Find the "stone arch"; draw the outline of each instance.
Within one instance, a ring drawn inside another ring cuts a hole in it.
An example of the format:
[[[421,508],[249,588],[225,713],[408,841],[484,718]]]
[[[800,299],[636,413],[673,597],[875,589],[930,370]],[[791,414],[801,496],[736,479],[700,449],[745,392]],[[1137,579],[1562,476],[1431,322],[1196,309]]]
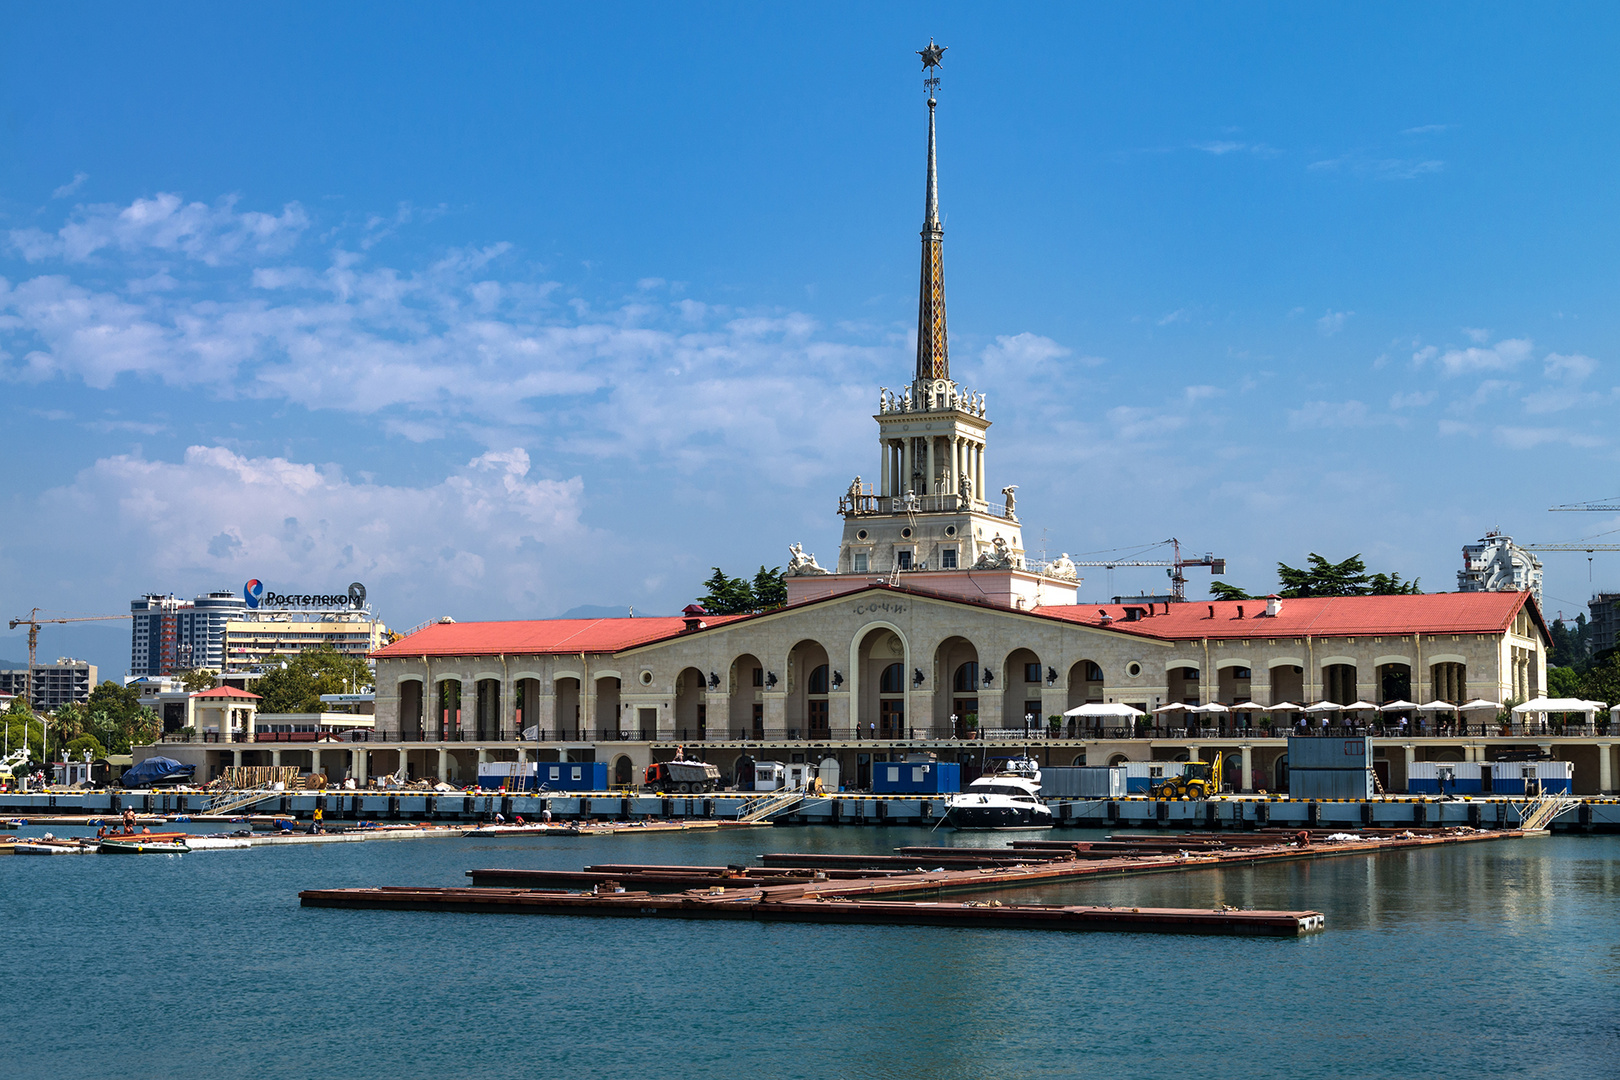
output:
[[[1321,677],[1321,699],[1343,705],[1359,700],[1358,669],[1355,660],[1349,657],[1329,657],[1322,660]]]
[[[621,699],[622,683],[616,672],[596,672],[592,675],[594,696],[591,718],[592,727],[605,738],[615,737],[620,730],[631,727],[622,717]]]
[[[880,686],[880,674],[896,662],[901,665],[903,675],[912,669],[910,645],[905,634],[896,626],[885,621],[873,621],[862,628],[852,637],[850,659],[851,709],[860,737],[871,737],[886,728],[894,738],[906,728],[905,684],[910,680],[902,678],[902,689],[899,694],[883,692]]]
[[[513,703],[512,714],[514,726],[520,737],[527,738],[529,729],[536,729],[533,737],[538,738],[542,719],[541,688],[543,684],[540,674],[530,671],[520,671],[513,674]]]
[[[442,675],[435,681],[434,706],[434,717],[439,739],[444,740],[458,738],[462,729],[463,696],[462,679],[459,675]]]
[[[612,766],[612,786],[620,788],[632,787],[634,783],[634,766],[628,755],[620,754],[615,757]]]
[[[676,737],[682,741],[701,741],[707,738],[707,677],[700,668],[689,666],[680,671],[675,680],[674,706],[675,710],[674,723]]]
[[[787,680],[786,709],[786,725],[788,737],[826,738],[830,736],[830,653],[818,640],[806,638],[799,641],[789,650],[784,668]]]
[[[473,735],[478,740],[498,738],[501,732],[501,679],[497,676],[483,674],[475,676],[474,685]]]
[[[553,686],[555,717],[555,734],[558,739],[579,739],[586,720],[583,712],[584,704],[581,678],[577,672],[560,672],[554,677]]]
[[[1188,704],[1202,704],[1204,699],[1204,689],[1202,683],[1202,666],[1198,661],[1167,661],[1166,672],[1166,702],[1182,702]]]
[[[1378,696],[1377,700],[1379,704],[1400,700],[1410,700],[1413,694],[1412,683],[1412,667],[1408,657],[1379,657],[1375,662],[1375,684]]]
[[[424,677],[416,675],[401,676],[397,681],[396,690],[398,705],[398,736],[401,741],[421,741],[424,737],[426,695]]]
[[[936,732],[948,732],[954,737],[962,737],[967,731],[966,717],[971,714],[977,719],[979,708],[979,656],[975,644],[965,637],[957,635],[944,638],[934,650],[934,728]]]
[[[1432,699],[1459,704],[1467,700],[1467,667],[1465,658],[1452,654],[1441,654],[1429,658],[1430,686]]]
[[[1029,647],[1018,647],[1009,652],[1002,663],[1003,709],[1002,726],[1007,729],[1022,728],[1026,725],[1026,714],[1033,713],[1033,724],[1038,728],[1044,726],[1043,709],[1041,702],[1041,690],[1044,683],[1045,667],[1039,655]],[[1037,677],[1031,683],[1027,678],[1028,673]]]
[[[728,712],[729,737],[735,739],[764,739],[764,675],[766,670],[762,661],[752,653],[744,653],[735,657],[728,670],[729,705]]]
[[[1090,658],[1082,658],[1070,666],[1067,677],[1067,700],[1066,709],[1073,709],[1089,702],[1100,702],[1104,700],[1105,673],[1100,664]],[[1068,718],[1067,731],[1072,736],[1088,727],[1101,727],[1100,723],[1084,721],[1080,718]]]
[[[1125,753],[1115,753],[1110,755],[1108,762],[1108,767],[1116,767],[1128,763],[1130,759]]]
[[[1230,704],[1252,699],[1252,668],[1248,659],[1223,659],[1216,664],[1215,676],[1209,688],[1210,700]],[[1224,714],[1220,719],[1225,720]]]
[[[1296,658],[1289,657],[1273,658],[1268,664],[1268,679],[1271,690],[1271,701],[1266,704],[1276,704],[1286,700],[1301,705],[1305,704],[1303,663]]]

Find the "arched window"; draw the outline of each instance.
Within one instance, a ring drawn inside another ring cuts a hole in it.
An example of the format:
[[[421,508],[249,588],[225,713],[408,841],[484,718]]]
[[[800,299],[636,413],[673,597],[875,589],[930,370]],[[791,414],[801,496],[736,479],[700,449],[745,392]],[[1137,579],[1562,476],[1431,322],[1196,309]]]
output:
[[[885,668],[880,679],[880,694],[899,694],[904,692],[904,666],[899,663],[894,663]]]
[[[829,693],[829,666],[824,664],[815,668],[809,675],[807,692],[812,695],[823,695]]]
[[[1089,682],[1104,682],[1104,675],[1101,667],[1094,662],[1090,661],[1085,661],[1085,680]]]
[[[975,693],[978,688],[978,665],[976,661],[970,661],[959,666],[953,678],[953,690],[960,693]]]

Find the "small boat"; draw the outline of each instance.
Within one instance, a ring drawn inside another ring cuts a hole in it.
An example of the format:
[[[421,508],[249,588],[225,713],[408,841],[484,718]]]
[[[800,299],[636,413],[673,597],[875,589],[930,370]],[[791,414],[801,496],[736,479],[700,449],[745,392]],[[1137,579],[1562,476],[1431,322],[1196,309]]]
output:
[[[98,847],[99,853],[114,854],[187,854],[191,849],[184,841],[166,839],[160,840],[137,836],[131,837],[110,837],[102,839]]]
[[[498,824],[482,825],[463,832],[463,837],[499,837],[537,835],[561,831],[570,831],[565,828],[542,823],[534,824]]]
[[[1040,771],[1036,762],[1029,758],[1007,759],[993,772],[973,781],[966,791],[951,796],[946,803],[944,820],[955,829],[963,831],[1044,829],[1053,827],[1053,814],[1040,795]]]
[[[92,841],[57,839],[49,837],[35,840],[20,840],[11,846],[14,854],[23,855],[71,855],[96,853],[96,844]]]

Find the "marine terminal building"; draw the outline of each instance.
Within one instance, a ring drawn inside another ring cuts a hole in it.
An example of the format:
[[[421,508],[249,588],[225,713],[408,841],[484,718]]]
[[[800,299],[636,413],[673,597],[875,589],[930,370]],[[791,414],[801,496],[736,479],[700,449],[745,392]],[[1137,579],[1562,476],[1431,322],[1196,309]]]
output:
[[[1027,558],[1013,484],[991,497],[987,395],[961,388],[950,376],[935,156],[934,101],[931,97],[916,364],[908,384],[878,392],[876,469],[839,495],[842,543],[830,568],[793,544],[785,608],[751,616],[714,617],[690,608],[685,617],[434,623],[376,651],[376,729],[365,746],[293,749],[229,746],[207,751],[210,772],[228,764],[298,764],[360,780],[382,772],[471,783],[480,761],[604,760],[614,784],[633,784],[649,762],[684,751],[730,770],[741,757],[837,764],[844,785],[865,786],[873,764],[920,752],[976,763],[983,752],[1027,746],[1048,765],[1221,757],[1237,790],[1278,789],[1285,767],[1286,731],[1263,728],[1264,714],[1187,717],[1151,711],[1168,703],[1312,702],[1522,700],[1545,692],[1549,632],[1529,591],[1235,602],[1080,605],[1075,567],[1066,557],[1044,564]],[[1411,762],[1485,760],[1511,750],[1546,751],[1574,761],[1577,792],[1614,790],[1614,740],[1587,731],[1531,736],[1492,725],[1441,728],[1435,714],[1412,713],[1374,741],[1381,776],[1389,790],[1403,791]],[[1062,713],[1087,702],[1129,704],[1150,714],[1146,724],[1063,720]]]

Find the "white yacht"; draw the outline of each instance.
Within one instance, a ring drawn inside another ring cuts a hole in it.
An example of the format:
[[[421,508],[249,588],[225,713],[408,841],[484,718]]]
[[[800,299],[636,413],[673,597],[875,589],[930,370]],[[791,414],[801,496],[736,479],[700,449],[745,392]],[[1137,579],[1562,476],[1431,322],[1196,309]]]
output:
[[[1040,797],[1040,771],[1037,763],[1029,757],[1003,760],[995,770],[972,782],[966,790],[949,798],[945,811],[945,821],[957,830],[1021,830],[1050,828],[1053,824],[1053,813]]]

